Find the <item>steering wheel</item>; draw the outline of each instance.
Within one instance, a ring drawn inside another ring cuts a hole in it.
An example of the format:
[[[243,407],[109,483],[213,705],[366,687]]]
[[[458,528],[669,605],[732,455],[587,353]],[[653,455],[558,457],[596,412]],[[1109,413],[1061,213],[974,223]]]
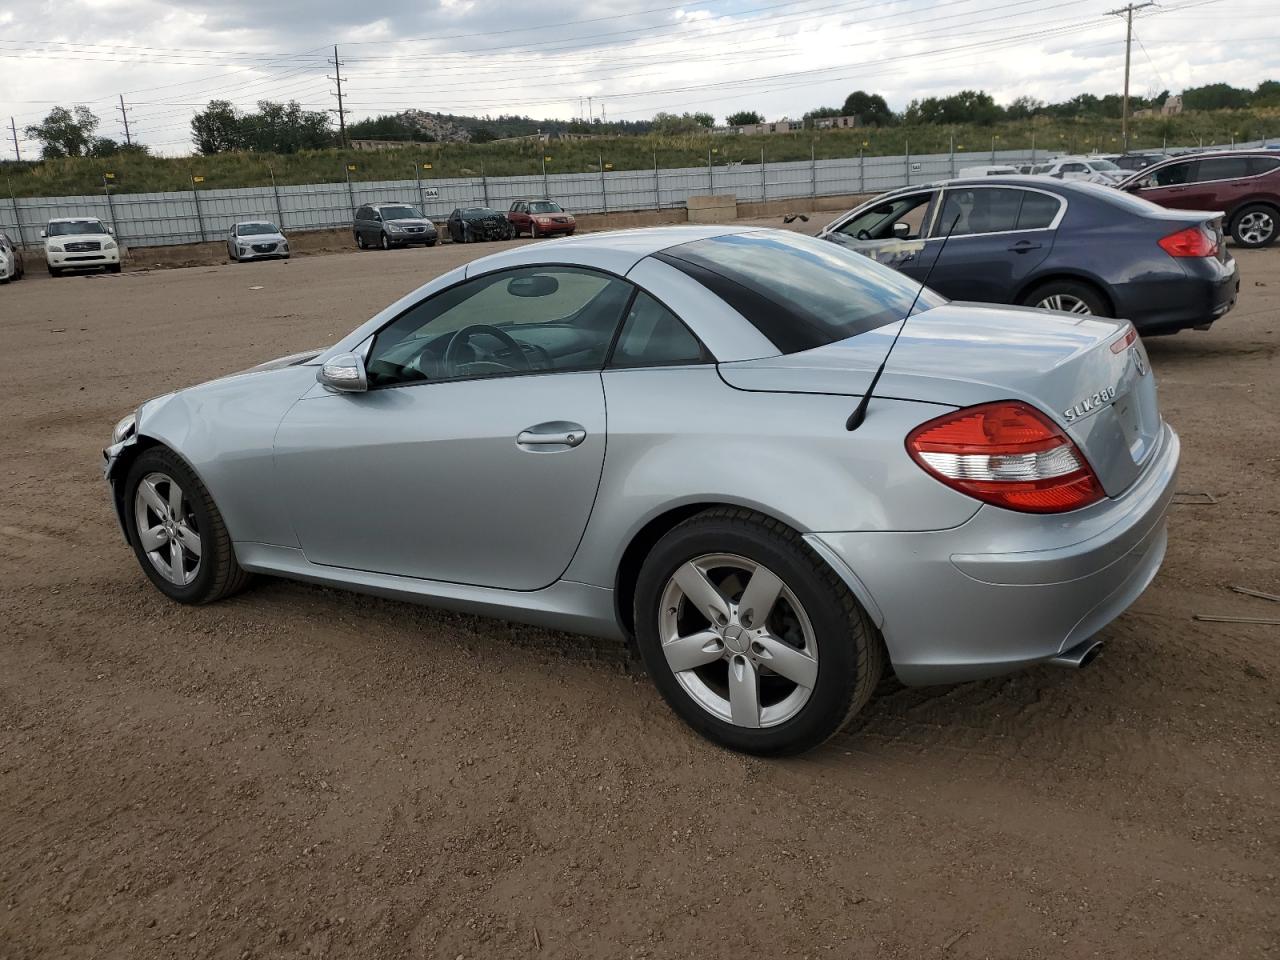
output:
[[[442,364],[450,376],[456,376],[461,362],[461,352],[473,335],[484,334],[497,340],[512,352],[514,362],[508,365],[505,361],[500,362],[509,369],[530,370],[530,364],[528,359],[518,342],[507,333],[499,328],[484,324],[475,324],[460,329],[453,334],[443,354]]]

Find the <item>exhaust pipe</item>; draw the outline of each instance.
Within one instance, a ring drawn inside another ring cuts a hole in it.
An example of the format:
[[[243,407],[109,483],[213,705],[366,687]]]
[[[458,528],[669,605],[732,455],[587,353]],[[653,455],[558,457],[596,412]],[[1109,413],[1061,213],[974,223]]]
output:
[[[1089,639],[1060,653],[1048,661],[1051,665],[1077,669],[1084,668],[1094,661],[1102,651],[1104,644],[1102,640]]]

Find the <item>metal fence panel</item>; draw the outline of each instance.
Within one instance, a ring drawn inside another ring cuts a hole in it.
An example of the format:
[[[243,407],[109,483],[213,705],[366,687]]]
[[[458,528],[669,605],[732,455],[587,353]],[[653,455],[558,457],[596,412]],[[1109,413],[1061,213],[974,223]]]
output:
[[[27,247],[40,247],[40,230],[54,217],[95,217],[113,225],[118,237],[128,246],[146,247],[221,240],[236,221],[256,218],[277,220],[286,231],[346,227],[358,205],[373,202],[403,202],[421,206],[426,215],[440,222],[457,206],[486,205],[505,210],[514,198],[551,196],[574,212],[591,213],[683,208],[690,196],[730,192],[743,202],[882,192],[903,186],[953,177],[964,167],[1003,163],[1026,163],[1062,153],[1060,146],[1050,149],[949,152],[942,154],[863,157],[759,163],[752,157],[715,165],[665,169],[534,174],[510,177],[479,176],[422,180],[348,181],[289,186],[203,190],[193,183],[193,189],[166,193],[93,195],[74,197],[0,199],[0,228]],[[1240,149],[1266,147],[1269,140],[1235,144]]]

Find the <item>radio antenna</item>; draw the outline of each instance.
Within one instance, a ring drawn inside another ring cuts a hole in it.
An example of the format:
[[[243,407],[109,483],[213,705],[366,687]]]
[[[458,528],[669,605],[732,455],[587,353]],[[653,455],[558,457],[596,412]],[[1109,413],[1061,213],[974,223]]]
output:
[[[941,258],[946,245],[960,218],[958,211],[939,248],[938,253],[929,267],[899,328],[859,403],[846,422],[846,429],[851,432],[857,429],[864,421],[872,395],[886,367],[889,358],[899,338],[914,310],[922,293],[926,287],[934,269]]]

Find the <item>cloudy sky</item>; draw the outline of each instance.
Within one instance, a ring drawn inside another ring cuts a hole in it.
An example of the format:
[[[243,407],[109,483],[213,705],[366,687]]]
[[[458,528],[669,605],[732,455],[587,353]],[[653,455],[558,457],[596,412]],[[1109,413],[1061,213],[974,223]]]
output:
[[[8,0],[0,9],[0,123],[15,116],[24,156],[35,156],[37,146],[21,137],[22,125],[39,120],[52,105],[87,104],[103,120],[98,134],[123,139],[117,96],[123,93],[135,137],[162,154],[188,153],[190,113],[215,97],[250,107],[257,99],[297,100],[312,110],[336,107],[328,59],[339,44],[348,107],[354,118],[409,108],[478,115],[504,113],[566,118],[604,112],[609,119],[643,119],[660,110],[706,110],[720,119],[736,109],[756,109],[772,120],[840,102],[851,89],[881,92],[895,110],[917,97],[982,87],[1003,103],[1023,93],[1054,101],[1082,92],[1101,94],[1122,89],[1124,20],[1107,14],[1122,0],[695,0],[680,4],[664,0],[544,0],[535,4],[474,0],[423,0],[412,4],[324,0],[51,0]],[[1280,0],[1163,0],[1136,15],[1132,90],[1144,94],[1220,81],[1251,87],[1266,78],[1280,79]],[[14,156],[9,142],[0,156]]]

